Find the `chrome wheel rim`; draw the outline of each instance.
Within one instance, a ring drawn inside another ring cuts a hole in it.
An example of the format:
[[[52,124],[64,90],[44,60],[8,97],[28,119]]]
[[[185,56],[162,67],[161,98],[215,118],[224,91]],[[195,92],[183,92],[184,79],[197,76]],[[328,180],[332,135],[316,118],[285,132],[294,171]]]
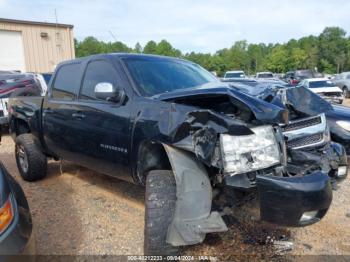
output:
[[[27,155],[25,151],[23,146],[17,146],[17,154],[19,162],[20,165],[22,170],[26,173],[28,170],[28,160]]]

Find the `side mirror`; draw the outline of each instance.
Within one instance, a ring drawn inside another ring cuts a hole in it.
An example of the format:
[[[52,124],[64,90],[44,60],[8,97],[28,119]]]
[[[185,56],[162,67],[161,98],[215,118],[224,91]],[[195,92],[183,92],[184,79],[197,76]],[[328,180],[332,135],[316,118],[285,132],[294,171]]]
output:
[[[103,100],[115,102],[120,102],[124,99],[125,95],[124,90],[114,87],[113,84],[106,82],[101,82],[96,85],[94,91],[96,98]]]

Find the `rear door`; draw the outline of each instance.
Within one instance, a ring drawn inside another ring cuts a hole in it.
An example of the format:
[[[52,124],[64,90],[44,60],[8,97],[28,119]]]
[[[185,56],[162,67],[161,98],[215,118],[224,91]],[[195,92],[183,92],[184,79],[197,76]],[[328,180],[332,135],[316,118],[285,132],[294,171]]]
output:
[[[91,169],[128,180],[131,178],[129,168],[129,151],[131,132],[130,118],[131,112],[131,101],[130,97],[121,103],[110,102],[96,98],[94,92],[95,86],[99,83],[105,82],[110,83],[114,86],[120,86],[120,82],[118,72],[110,60],[99,59],[90,61],[87,65],[82,82],[80,93],[74,114],[74,119],[72,125],[77,127],[74,139],[75,146],[78,156],[81,165],[85,166]]]
[[[76,62],[74,63],[62,65],[57,71],[46,99],[44,100],[42,118],[44,139],[49,151],[58,157],[74,161],[77,159],[77,149],[75,140],[79,133],[79,127],[74,127],[75,120],[72,116],[77,109],[76,104],[76,97],[81,83],[82,67],[81,63]]]

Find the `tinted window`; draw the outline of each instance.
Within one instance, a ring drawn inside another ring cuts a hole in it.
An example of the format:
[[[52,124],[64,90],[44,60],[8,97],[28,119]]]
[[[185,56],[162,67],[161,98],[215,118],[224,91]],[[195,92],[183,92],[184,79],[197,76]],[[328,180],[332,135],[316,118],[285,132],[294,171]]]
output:
[[[346,78],[349,79],[350,79],[350,74],[348,74]]]
[[[139,89],[145,96],[150,96],[162,93],[176,91],[174,90],[198,87],[210,82],[216,82],[220,81],[210,73],[195,63],[175,59],[153,58],[143,58],[126,58],[124,61]]]
[[[271,73],[260,73],[259,75],[258,73],[258,78],[273,78],[273,74]]]
[[[335,85],[330,81],[325,80],[323,81],[315,81],[309,82],[309,87],[311,88],[315,88],[330,87],[334,87]]]
[[[244,78],[245,76],[243,72],[236,72],[234,73],[227,73],[225,74],[225,78]]]
[[[111,64],[105,61],[100,60],[98,61],[94,61],[89,63],[86,70],[85,76],[83,82],[83,86],[80,94],[80,98],[82,99],[93,100],[97,99],[94,94],[95,86],[99,83],[103,82],[107,82],[113,84],[114,86],[117,84],[116,71],[112,66]]]
[[[80,64],[76,63],[74,64],[69,64],[61,66],[58,71],[56,75],[52,90],[52,98],[56,99],[65,100],[73,100],[75,95],[75,92],[79,89],[80,81],[79,74]]]

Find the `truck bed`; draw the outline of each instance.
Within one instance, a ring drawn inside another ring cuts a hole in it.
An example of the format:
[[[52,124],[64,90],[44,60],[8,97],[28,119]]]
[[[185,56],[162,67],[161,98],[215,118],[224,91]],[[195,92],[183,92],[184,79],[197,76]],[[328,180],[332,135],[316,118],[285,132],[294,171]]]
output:
[[[43,137],[42,136],[41,128],[42,108],[44,97],[40,96],[35,97],[22,97],[10,98],[9,101],[8,107],[10,111],[10,117],[9,121],[10,127],[10,132],[14,134],[14,130],[18,130],[15,126],[21,124],[26,125],[30,128],[31,132],[35,134],[39,138]],[[16,121],[13,120],[16,119]]]

